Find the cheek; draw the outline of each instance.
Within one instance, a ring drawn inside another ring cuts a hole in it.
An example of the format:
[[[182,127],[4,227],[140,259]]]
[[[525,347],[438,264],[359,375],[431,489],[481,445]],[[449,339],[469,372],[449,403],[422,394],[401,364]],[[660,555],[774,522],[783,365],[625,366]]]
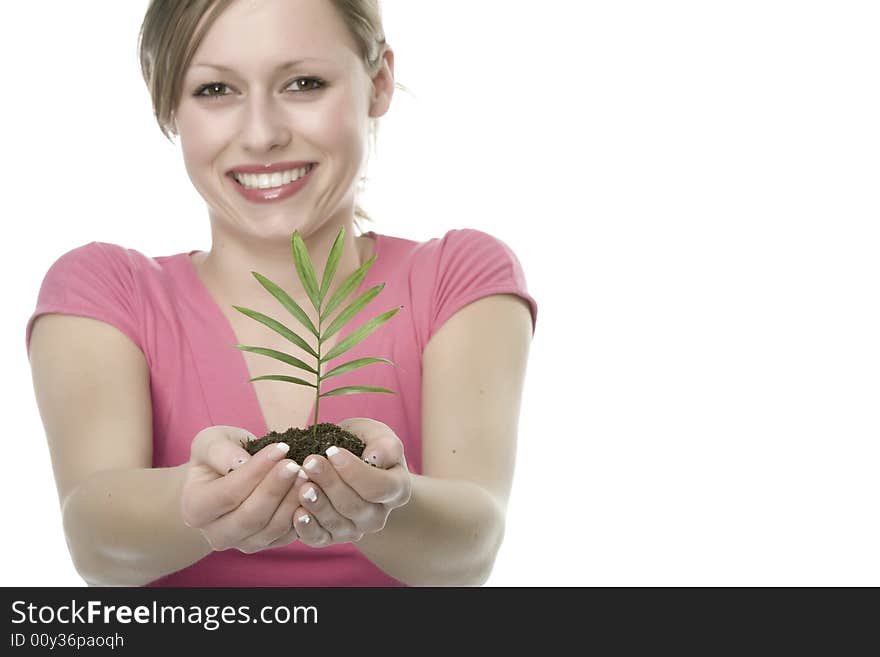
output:
[[[180,142],[184,161],[188,168],[193,169],[201,168],[215,159],[218,152],[222,150],[224,146],[222,136],[224,132],[215,122],[207,121],[190,120],[185,123],[181,123]]]
[[[310,126],[310,132],[320,140],[321,147],[340,157],[359,159],[362,152],[368,126],[365,121],[358,119],[358,115],[353,109],[353,99],[341,96],[332,103],[322,104],[320,110],[310,115],[307,120]]]

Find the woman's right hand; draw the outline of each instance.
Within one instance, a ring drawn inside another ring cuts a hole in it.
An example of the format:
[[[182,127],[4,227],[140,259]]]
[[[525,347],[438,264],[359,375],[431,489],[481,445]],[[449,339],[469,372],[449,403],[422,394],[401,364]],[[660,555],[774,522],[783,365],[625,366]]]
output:
[[[299,506],[298,491],[305,479],[297,477],[299,465],[285,457],[287,444],[282,443],[270,444],[252,456],[241,447],[240,441],[253,437],[250,432],[237,427],[218,425],[201,430],[192,441],[189,465],[181,494],[181,515],[186,525],[200,530],[214,551],[236,548],[245,554],[286,545],[297,539],[298,535],[292,524],[294,513]]]

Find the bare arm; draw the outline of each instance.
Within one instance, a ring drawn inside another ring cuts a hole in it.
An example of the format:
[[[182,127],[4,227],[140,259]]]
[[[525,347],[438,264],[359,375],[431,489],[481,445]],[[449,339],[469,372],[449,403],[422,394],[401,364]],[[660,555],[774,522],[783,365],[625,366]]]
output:
[[[392,577],[411,585],[480,585],[488,579],[504,534],[506,506],[513,475],[519,407],[531,334],[531,317],[525,302],[512,295],[492,295],[468,305],[448,320],[432,339],[423,356],[423,475],[409,473],[400,439],[387,425],[369,418],[349,418],[339,424],[366,442],[365,459],[377,454],[379,468],[371,468],[344,449],[328,456],[309,456],[304,469],[312,483],[301,488],[295,523],[302,542],[315,547],[353,541],[366,557]],[[302,522],[310,514],[317,522]],[[310,499],[308,491],[314,487],[316,495]]]
[[[74,564],[81,576],[91,585],[142,585],[194,563],[212,550],[199,531],[182,524],[179,499],[186,466],[152,469],[152,415],[148,368],[141,350],[113,326],[90,318],[59,314],[45,314],[35,320],[31,340],[30,357],[35,394],[49,444],[62,512],[64,529]]]
[[[141,586],[193,564],[211,552],[211,547],[198,529],[188,527],[182,522],[180,512],[180,495],[187,465],[170,468],[143,468],[110,470],[94,473],[82,481],[63,501],[62,512],[65,533],[75,566],[80,574],[91,586]]]
[[[383,531],[365,536],[357,545],[375,564],[398,579],[412,585],[480,585],[488,579],[504,534],[506,507],[514,471],[518,419],[532,331],[531,316],[526,302],[515,295],[491,295],[464,307],[447,321],[431,339],[423,355],[423,475],[412,475],[411,502],[391,512]]]
[[[504,507],[484,488],[477,484],[412,474],[412,495],[409,503],[391,512],[384,530],[366,536],[355,544],[368,558],[386,573],[411,586],[475,586],[483,584],[488,578],[504,533]]]

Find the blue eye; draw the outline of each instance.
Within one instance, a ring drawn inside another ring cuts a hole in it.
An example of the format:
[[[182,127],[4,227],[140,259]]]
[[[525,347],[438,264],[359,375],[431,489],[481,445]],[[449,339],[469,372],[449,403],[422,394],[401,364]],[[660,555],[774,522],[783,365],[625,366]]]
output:
[[[290,86],[296,86],[298,90],[294,93],[301,93],[305,91],[318,91],[327,84],[319,78],[313,77],[301,77],[292,81]],[[211,82],[199,87],[194,96],[204,98],[221,98],[231,94],[219,93],[203,93],[205,92],[224,88],[229,89],[230,87],[224,83],[220,82]],[[315,83],[316,87],[304,89],[300,87],[300,82],[306,82]]]

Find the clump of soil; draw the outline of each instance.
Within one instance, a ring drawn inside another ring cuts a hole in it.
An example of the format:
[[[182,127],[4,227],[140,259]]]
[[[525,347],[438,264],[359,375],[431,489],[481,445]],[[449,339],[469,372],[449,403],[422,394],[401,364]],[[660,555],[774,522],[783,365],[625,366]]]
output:
[[[290,428],[282,433],[271,431],[263,437],[250,441],[241,441],[243,447],[251,456],[270,443],[286,442],[291,447],[285,457],[291,459],[301,466],[309,454],[317,454],[326,457],[325,452],[328,447],[333,446],[346,449],[361,459],[366,445],[357,436],[332,423],[318,423],[316,431],[313,425],[304,429],[296,428]]]

